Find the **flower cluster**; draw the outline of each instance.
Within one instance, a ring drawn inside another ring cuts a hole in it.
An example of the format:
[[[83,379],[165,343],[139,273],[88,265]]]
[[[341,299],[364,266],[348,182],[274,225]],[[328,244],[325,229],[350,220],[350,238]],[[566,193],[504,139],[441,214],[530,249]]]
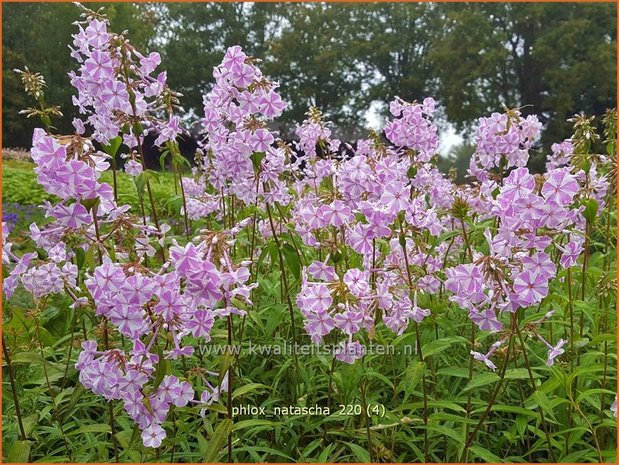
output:
[[[158,135],[154,145],[161,146],[168,141],[174,142],[183,131],[179,117],[172,114],[179,95],[168,88],[166,71],[155,72],[162,59],[156,51],[144,56],[123,35],[109,32],[107,18],[94,16],[87,19],[84,25],[78,24],[79,30],[74,36],[70,54],[80,65],[77,71],[69,73],[72,85],[78,92],[72,101],[84,118],[75,118],[73,122],[77,134],[85,134],[88,125],[93,128],[92,138],[105,145],[121,135],[123,143],[130,148],[140,148],[146,130]],[[127,173],[135,176],[140,172],[144,162],[134,149],[127,156],[131,159],[125,164]],[[154,116],[163,108],[170,116],[165,120],[160,120]]]
[[[540,133],[541,125],[536,116],[532,115],[522,118],[518,110],[510,110],[503,113],[494,113],[489,117],[481,117],[475,137],[477,150],[470,163],[470,173],[482,181],[486,179],[488,170],[497,167],[503,170],[513,167],[524,167],[529,159],[529,151]]]
[[[198,188],[190,196],[188,211],[192,218],[199,218],[215,211],[219,208],[222,196],[233,195],[246,204],[256,203],[260,195],[265,202],[287,204],[290,199],[287,187],[280,177],[285,169],[286,157],[284,148],[275,148],[276,133],[269,129],[268,122],[281,114],[286,106],[277,91],[279,85],[265,77],[257,66],[257,60],[246,55],[238,45],[228,48],[221,64],[214,69],[215,85],[204,98],[204,117],[201,122],[205,132],[205,139],[202,146],[203,155],[199,161],[198,172],[206,179],[197,181],[200,186],[208,185],[210,189]]]
[[[495,357],[518,329],[516,314],[541,306],[588,250],[589,223],[597,208],[603,208],[610,185],[604,157],[580,164],[571,139],[555,145],[544,175],[534,175],[525,166],[541,127],[537,118],[512,109],[480,119],[475,138],[476,150],[469,169],[474,181],[465,186],[455,184],[435,166],[439,132],[433,120],[435,101],[407,102],[397,97],[389,106],[392,118],[386,121],[384,136],[374,132],[349,147],[333,137],[330,124],[315,107],[297,128],[296,153],[269,126],[286,109],[275,83],[263,75],[256,60],[237,46],[229,48],[214,73],[215,85],[204,98],[203,138],[192,177],[181,177],[187,240],[166,236],[172,227],[136,214],[116,201],[112,186],[100,181],[101,174],[116,163],[116,157],[97,151],[95,141],[108,148],[121,139],[129,149],[124,168],[138,186],[144,179],[141,145],[147,132],[156,135],[155,145],[171,150],[183,130],[180,117],[173,114],[177,96],[166,85],[166,72],[155,72],[161,60],[157,53],[142,55],[125,37],[108,31],[107,19],[90,11],[74,37],[72,52],[80,67],[69,75],[78,95],[73,100],[84,119],[75,119],[76,135],[61,136],[36,128],[31,153],[39,183],[59,200],[41,205],[48,222],[42,227],[32,222],[29,233],[38,250],[18,256],[10,243],[8,225],[3,221],[3,263],[13,266],[2,287],[8,299],[20,284],[40,304],[48,295],[64,293],[73,300],[73,308],[93,308],[101,341],[85,340],[76,365],[82,385],[107,400],[122,400],[126,414],[141,428],[144,446],[159,447],[166,436],[164,424],[171,409],[199,405],[204,410],[232,388],[230,367],[217,374],[196,362],[195,347],[210,342],[214,325],[245,313],[252,302],[257,257],[275,248],[280,260],[283,286],[287,286],[282,249],[287,246],[298,263],[299,291],[293,298],[303,318],[304,329],[314,343],[339,343],[336,359],[351,364],[366,353],[363,344],[382,324],[397,335],[439,316],[433,301],[445,299],[480,330],[495,339],[485,353],[472,349],[469,356],[496,371]],[[522,329],[548,352],[546,364],[551,367],[564,352],[567,340],[547,341],[538,330],[553,316],[554,309]],[[210,225],[192,234],[189,220]],[[351,158],[337,155],[340,147],[350,148]],[[184,369],[166,370],[177,359]],[[239,204],[252,214],[238,214]],[[251,247],[244,240],[251,227]],[[164,121],[155,115],[165,109]]]
[[[115,263],[108,258],[87,279],[85,284],[95,305],[96,312],[114,325],[118,332],[129,339],[133,347],[128,354],[120,349],[109,349],[98,353],[96,341],[86,341],[76,367],[80,370],[80,382],[92,391],[109,399],[122,399],[127,413],[141,428],[144,445],[157,448],[166,434],[161,426],[172,404],[179,407],[195,402],[193,386],[188,382],[167,375],[156,385],[155,372],[160,358],[171,359],[191,356],[194,352],[194,345],[185,345],[183,339],[211,341],[210,333],[216,319],[233,314],[245,314],[235,303],[251,304],[249,294],[254,285],[247,284],[249,273],[246,267],[233,265],[229,252],[230,241],[229,232],[205,233],[199,245],[189,243],[184,247],[177,244],[170,248],[170,260],[164,264],[158,274],[133,263],[121,264]],[[219,395],[220,388],[214,388],[205,381],[200,403],[211,401]],[[169,350],[158,346],[161,340],[171,342]]]
[[[412,320],[418,324],[431,312],[418,304],[418,294],[431,295],[439,289],[438,273],[447,247],[442,245],[432,250],[414,238],[441,234],[448,226],[446,219],[439,219],[439,210],[450,207],[453,187],[428,161],[433,156],[436,145],[436,129],[430,119],[434,104],[427,98],[422,105],[406,103],[398,99],[392,106],[392,112],[401,118],[389,124],[388,137],[399,142],[402,147],[388,147],[377,139],[359,140],[353,158],[342,160],[332,154],[339,141],[330,139],[326,124],[313,111],[297,132],[301,137],[299,147],[308,148],[304,177],[296,182],[295,189],[300,195],[291,218],[304,243],[317,249],[328,257],[323,261],[315,261],[303,270],[302,286],[296,302],[305,318],[305,328],[316,343],[331,334],[339,333],[344,336],[338,358],[349,363],[363,355],[364,349],[353,337],[363,330],[373,331],[380,313],[383,322],[397,334],[402,334]],[[318,142],[327,149],[325,158],[316,158],[313,150]],[[357,256],[360,260],[360,267],[349,266],[349,259],[359,263]]]

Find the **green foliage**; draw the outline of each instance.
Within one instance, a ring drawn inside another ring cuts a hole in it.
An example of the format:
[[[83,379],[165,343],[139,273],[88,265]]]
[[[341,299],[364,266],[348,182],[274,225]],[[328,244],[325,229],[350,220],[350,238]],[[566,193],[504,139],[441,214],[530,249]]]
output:
[[[528,371],[518,342],[504,376],[476,363],[469,378],[470,346],[466,313],[451,303],[419,302],[433,313],[419,328],[423,362],[419,358],[413,328],[398,337],[380,323],[371,341],[368,334],[362,344],[392,344],[392,351],[367,353],[362,363],[351,365],[336,361],[328,353],[298,354],[298,364],[291,352],[291,321],[283,293],[278,254],[273,239],[266,243],[256,269],[259,286],[252,297],[254,303],[245,320],[235,318],[232,332],[235,349],[225,355],[207,352],[207,346],[195,344],[201,357],[188,360],[188,368],[204,368],[222,375],[233,366],[232,405],[265,408],[265,415],[239,414],[227,421],[225,399],[213,403],[201,417],[199,405],[175,409],[163,426],[171,432],[157,451],[143,447],[137,426],[123,414],[122,402],[113,402],[116,445],[121,462],[191,462],[227,460],[227,436],[232,433],[234,462],[371,462],[459,462],[468,438],[482,418],[481,426],[467,450],[469,462],[550,462],[550,452],[543,428],[549,428],[553,456],[559,461],[609,461],[615,461],[616,421],[609,410],[616,382],[616,319],[614,290],[602,292],[607,283],[616,282],[614,245],[606,237],[606,220],[614,228],[616,215],[598,214],[591,240],[595,251],[590,255],[586,300],[575,299],[575,312],[584,315],[582,333],[575,354],[566,353],[553,367],[546,367],[546,349],[523,334],[532,372]],[[100,335],[89,308],[74,311],[66,297],[56,296],[39,306],[20,288],[10,302],[3,301],[3,330],[11,357],[26,438],[21,438],[6,363],[3,367],[3,434],[5,461],[46,461],[107,462],[115,460],[109,420],[109,404],[81,387],[74,367],[82,340]],[[538,309],[529,309],[520,324],[524,327],[554,308],[558,312],[545,327],[543,336],[555,340],[569,330],[566,287],[556,286]],[[26,185],[19,195],[29,203],[42,198],[35,188],[32,164],[7,161],[3,167],[5,192],[12,194],[20,183]],[[291,231],[280,236],[284,263],[293,296],[297,290],[300,266],[311,256]],[[171,174],[163,173],[150,181],[159,206],[173,191]],[[119,195],[138,209],[135,179],[118,172]],[[224,347],[228,344],[225,322],[216,323],[209,346]],[[276,407],[317,407],[324,409],[315,415],[277,413]],[[171,364],[162,364],[157,379],[167,374],[184,375]],[[424,426],[423,384],[428,385],[428,426]],[[310,345],[310,339],[298,326],[296,343]],[[251,246],[250,230],[237,241],[240,248]],[[91,251],[78,255],[78,266],[93,260]],[[112,346],[127,348],[128,343],[112,333]],[[454,238],[447,233],[433,240],[433,247]],[[476,338],[475,348],[487,346],[485,334]],[[483,242],[483,235],[471,230],[471,240]],[[499,365],[505,361],[505,350],[495,356]],[[573,269],[573,280],[580,282],[579,267]],[[27,240],[15,245],[27,251]],[[349,256],[350,266],[359,258]],[[423,448],[427,433],[427,456]],[[577,317],[575,331],[581,332]],[[103,177],[111,183],[109,171]],[[488,401],[497,392],[492,406]]]

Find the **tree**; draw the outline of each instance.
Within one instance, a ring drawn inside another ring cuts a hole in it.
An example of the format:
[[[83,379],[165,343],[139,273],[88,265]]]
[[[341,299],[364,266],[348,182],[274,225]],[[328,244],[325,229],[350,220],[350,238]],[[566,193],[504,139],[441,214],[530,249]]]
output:
[[[429,55],[438,78],[436,92],[445,107],[447,118],[460,129],[467,129],[479,115],[498,110],[502,102],[509,107],[522,107],[523,114],[535,113],[546,126],[543,138],[545,149],[551,143],[570,136],[570,125],[565,120],[578,111],[601,116],[606,108],[616,106],[616,4],[587,4],[475,3],[477,4],[439,5],[445,20],[444,34]]]
[[[356,21],[359,15],[359,7],[345,4],[310,3],[312,4],[294,4],[278,11],[280,16],[277,20],[282,27],[282,31],[270,44],[265,69],[281,82],[282,93],[290,104],[284,117],[296,122],[302,122],[310,106],[315,106],[325,113],[326,118],[334,122],[340,133],[344,130],[350,134],[362,125],[362,115],[366,109],[363,82],[369,78],[363,57],[358,51],[357,39],[359,34]]]
[[[387,103],[397,96],[409,101],[420,101],[431,94],[433,90],[432,85],[436,77],[428,54],[435,44],[442,27],[441,18],[436,5],[416,3],[377,3],[357,10],[358,21],[351,26],[357,29],[356,48],[352,49],[366,65],[367,69],[365,80],[373,81],[368,92],[366,105],[376,100],[383,104],[383,114],[387,109]]]
[[[364,114],[373,102],[386,114],[388,102],[397,95],[409,101],[431,96],[437,99],[442,122],[448,121],[470,136],[479,116],[507,107],[522,107],[523,114],[536,113],[545,125],[542,144],[546,152],[551,143],[570,136],[570,124],[564,121],[578,111],[600,116],[607,107],[616,107],[616,4],[488,3],[460,4],[404,3],[353,4],[337,3],[204,3],[146,4],[108,3],[104,5],[115,30],[129,29],[130,40],[142,48],[161,51],[170,86],[185,95],[180,101],[194,121],[202,115],[202,97],[213,85],[212,68],[219,64],[226,48],[239,43],[249,55],[262,59],[264,72],[281,83],[280,91],[290,106],[280,120],[282,136],[290,137],[295,123],[303,120],[309,106],[318,106],[340,129],[336,135],[350,141],[363,133]],[[57,124],[66,131],[75,113],[70,100],[72,92],[66,73],[75,67],[66,49],[79,12],[72,4],[11,3],[3,7],[3,84],[5,100],[3,130],[11,145],[28,145],[31,131],[24,118],[16,114],[22,105],[16,92],[18,80],[5,70],[25,66],[44,74],[49,85],[48,102],[61,105],[66,117]]]

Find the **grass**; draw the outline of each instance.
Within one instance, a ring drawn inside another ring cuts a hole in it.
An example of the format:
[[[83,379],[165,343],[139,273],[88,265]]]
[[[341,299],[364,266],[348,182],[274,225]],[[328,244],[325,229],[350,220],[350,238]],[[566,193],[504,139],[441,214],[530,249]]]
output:
[[[54,196],[47,193],[37,182],[37,177],[34,171],[35,164],[27,161],[2,159],[2,203],[14,203],[22,205],[37,205],[45,201],[58,200]],[[180,214],[181,199],[179,194],[175,192],[172,172],[157,172],[156,181],[150,183],[157,211],[161,217],[169,217]],[[134,212],[140,213],[140,204],[133,177],[123,172],[117,172],[118,205],[129,204]],[[100,181],[113,185],[113,173],[108,170],[102,174]],[[149,215],[150,204],[146,198],[145,207]]]

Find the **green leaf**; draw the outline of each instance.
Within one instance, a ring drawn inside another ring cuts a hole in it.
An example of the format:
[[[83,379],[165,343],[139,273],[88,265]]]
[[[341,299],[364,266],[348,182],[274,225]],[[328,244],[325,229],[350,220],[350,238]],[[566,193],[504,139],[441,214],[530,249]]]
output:
[[[100,201],[100,197],[97,197],[93,199],[82,199],[80,202],[89,212],[93,210],[96,206],[97,207]]]
[[[422,353],[424,358],[441,352],[445,350],[453,344],[456,343],[468,343],[467,339],[463,337],[447,337],[449,338],[438,339],[430,342],[426,344],[422,347]]]
[[[229,434],[231,433],[233,424],[230,419],[224,419],[216,428],[211,438],[205,451],[203,451],[203,458],[204,463],[212,463],[216,461],[219,453],[226,443]]]
[[[487,373],[478,374],[474,375],[473,379],[465,386],[462,392],[466,392],[473,389],[489,384],[499,381],[501,379],[496,373],[492,372],[485,372]]]
[[[169,150],[163,150],[159,158],[160,166],[162,172],[165,171],[165,161],[166,157],[170,154]]]
[[[589,198],[582,200],[582,203],[585,207],[583,214],[586,220],[590,223],[594,223],[596,218],[597,213],[599,206],[598,202],[594,199]]]
[[[82,247],[76,247],[74,250],[76,257],[76,264],[78,268],[78,271],[82,269],[85,263],[85,258],[86,253],[83,249]]]
[[[493,463],[498,463],[502,462],[502,459],[481,446],[474,445],[470,447],[470,451],[486,462]]]
[[[109,433],[111,430],[109,424],[90,424],[92,425],[87,425],[76,429],[69,432],[65,434],[66,436],[81,435],[87,433]]]
[[[359,463],[370,463],[371,461],[370,455],[368,451],[356,444],[348,442],[346,443],[350,448],[354,455],[356,459]]]
[[[139,199],[143,198],[143,194],[145,189],[147,185],[151,179],[157,179],[157,173],[151,170],[146,170],[137,175],[134,179]]]
[[[515,368],[506,370],[505,375],[505,379],[530,379],[530,377],[527,368]],[[538,378],[542,376],[537,373],[533,372],[533,378]]]
[[[554,420],[556,421],[554,414],[552,405],[547,395],[538,390],[534,392],[533,397],[537,402],[540,408],[548,415]]]
[[[39,420],[40,417],[38,412],[35,412],[23,418],[22,421],[23,425],[26,436],[28,438],[34,429],[38,424]]]
[[[219,367],[219,384],[221,385],[225,375],[232,365],[235,359],[235,355],[228,349],[221,357]]]
[[[109,141],[109,144],[102,144],[102,147],[105,152],[106,153],[112,157],[115,157],[122,143],[122,138],[121,136],[117,136]]]
[[[317,460],[318,463],[325,463],[329,462],[328,458],[331,457],[333,450],[337,447],[337,443],[330,443],[320,454]]]
[[[441,425],[428,425],[428,431],[435,431],[439,433],[447,436],[453,439],[459,443],[459,444],[464,445],[464,436],[456,430],[447,426]]]
[[[249,428],[258,427],[266,427],[271,429],[279,423],[268,420],[260,419],[250,419],[248,420],[243,420],[236,423],[235,422],[232,428],[232,431],[236,431]]]
[[[421,380],[425,369],[425,363],[419,361],[409,364],[404,375],[404,379],[398,384],[398,389],[404,391],[404,397],[403,402],[405,402],[417,386]]]
[[[74,390],[69,400],[68,405],[64,408],[62,416],[64,420],[70,414],[72,410],[78,402],[79,400],[85,392],[85,389],[82,384],[78,384]]]
[[[258,169],[260,168],[261,161],[265,158],[266,154],[265,152],[255,152],[249,157],[252,161],[255,168]]]
[[[286,243],[282,245],[282,251],[286,264],[291,271],[294,277],[298,280],[300,279],[301,269],[300,264],[299,257],[295,249],[290,245],[290,244]]]
[[[144,131],[144,127],[143,126],[140,122],[137,122],[132,125],[133,132],[136,137],[141,135]]]
[[[8,454],[8,463],[28,463],[29,461],[30,453],[32,442],[27,440],[18,440],[10,447]]]
[[[242,386],[237,389],[233,392],[232,397],[234,399],[255,390],[264,389],[272,389],[272,387],[263,384],[257,383],[251,383]]]

